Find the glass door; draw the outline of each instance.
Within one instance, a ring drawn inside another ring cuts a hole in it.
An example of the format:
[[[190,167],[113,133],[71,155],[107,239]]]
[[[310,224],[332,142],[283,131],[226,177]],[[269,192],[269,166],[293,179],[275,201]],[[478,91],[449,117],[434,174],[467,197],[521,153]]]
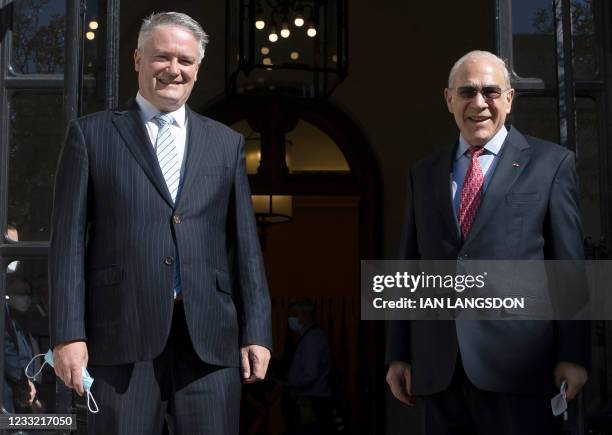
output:
[[[83,114],[114,106],[117,98],[118,0],[0,0],[0,292],[0,298],[5,302],[0,317],[0,333],[4,343],[0,367],[4,372],[4,381],[0,387],[3,412],[30,413],[77,413],[79,420],[79,433],[86,433],[86,408],[80,399],[74,400],[71,392],[46,367],[33,382],[24,377],[23,369],[33,355],[46,352],[49,347],[47,266],[54,177],[66,125],[72,119]]]
[[[612,134],[611,113],[612,90],[611,3],[603,0],[496,0],[496,47],[498,55],[507,61],[513,86],[517,91],[511,122],[522,132],[558,143],[576,152],[585,241],[585,255],[587,259],[608,259],[612,215],[610,206],[612,155],[609,144]],[[609,428],[612,417],[610,411],[612,340],[612,322],[596,321],[593,325],[593,367],[568,432],[575,434],[589,433],[598,434]]]

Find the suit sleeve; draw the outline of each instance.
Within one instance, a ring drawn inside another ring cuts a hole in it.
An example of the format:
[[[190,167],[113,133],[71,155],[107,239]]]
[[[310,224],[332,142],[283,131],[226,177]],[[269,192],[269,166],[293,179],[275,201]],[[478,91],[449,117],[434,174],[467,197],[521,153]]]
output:
[[[560,298],[566,297],[571,299],[571,303],[585,302],[588,297],[588,290],[586,286],[586,276],[583,276],[582,262],[584,253],[581,218],[579,206],[579,196],[574,153],[568,152],[560,164],[552,186],[549,205],[549,210],[545,234],[546,240],[546,259],[555,260],[576,260],[575,267],[573,262],[563,267],[568,275],[565,279],[557,275],[557,282],[564,281],[563,288],[573,293],[566,295],[560,287],[555,293],[561,293]],[[572,362],[581,365],[586,368],[590,368],[591,359],[590,322],[586,321],[556,321],[558,361]],[[558,303],[563,306],[564,301]]]
[[[419,258],[414,207],[412,181],[412,173],[410,170],[407,177],[405,211],[403,216],[402,231],[399,253],[400,259],[405,260],[415,260]],[[386,364],[396,361],[410,362],[410,321],[404,320],[393,320],[387,322]]]
[[[244,139],[241,135],[238,148],[237,159],[234,176],[233,211],[230,215],[231,236],[235,245],[234,268],[234,275],[237,281],[238,291],[238,298],[237,305],[240,329],[240,346],[254,344],[272,348],[271,320],[271,306],[264,265],[256,227],[245,161],[245,146]]]
[[[85,244],[87,225],[87,216],[89,165],[84,136],[77,121],[72,121],[69,126],[59,161],[55,179],[54,200],[51,222],[51,234],[49,260],[50,335],[51,347],[63,342],[86,339],[84,319],[85,301],[84,263],[85,259]]]

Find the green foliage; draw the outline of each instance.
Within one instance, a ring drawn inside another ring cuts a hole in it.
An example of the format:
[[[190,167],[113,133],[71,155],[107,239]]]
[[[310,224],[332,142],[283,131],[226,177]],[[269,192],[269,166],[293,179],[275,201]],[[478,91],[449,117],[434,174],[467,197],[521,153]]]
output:
[[[62,11],[54,11],[64,3],[57,0],[21,0],[14,3],[11,63],[14,70],[18,73],[28,74],[33,73],[62,73],[64,65],[65,27],[65,17]]]

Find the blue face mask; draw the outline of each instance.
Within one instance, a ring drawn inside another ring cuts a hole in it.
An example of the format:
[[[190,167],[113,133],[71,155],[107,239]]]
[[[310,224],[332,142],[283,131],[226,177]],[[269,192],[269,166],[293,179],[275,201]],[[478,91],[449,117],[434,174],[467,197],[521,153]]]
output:
[[[42,370],[45,364],[48,364],[52,367],[54,367],[53,356],[52,350],[50,350],[45,354],[39,354],[33,357],[25,368],[25,374],[28,379],[34,379]],[[83,385],[85,390],[87,394],[87,404],[89,411],[95,414],[99,411],[97,404],[91,392],[91,388],[94,380],[88,372],[86,368],[82,366],[82,375]],[[32,375],[28,374],[28,370],[33,361],[42,356],[44,356],[44,362],[41,366],[37,372]],[[95,407],[95,411],[90,405],[90,401]]]
[[[297,317],[292,316],[288,318],[288,325],[291,330],[296,332],[300,331],[301,327],[301,326]]]

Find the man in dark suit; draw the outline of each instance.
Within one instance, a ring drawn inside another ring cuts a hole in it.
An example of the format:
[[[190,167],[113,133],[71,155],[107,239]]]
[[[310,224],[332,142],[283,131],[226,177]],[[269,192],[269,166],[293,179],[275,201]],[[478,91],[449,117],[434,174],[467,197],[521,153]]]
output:
[[[241,380],[248,383],[264,378],[270,356],[271,338],[269,297],[254,218],[244,158],[244,139],[227,127],[193,112],[185,104],[195,83],[208,38],[198,23],[183,13],[156,13],[143,21],[134,58],[139,84],[138,97],[121,110],[101,112],[70,122],[57,173],[49,265],[51,302],[51,333],[56,373],[67,385],[83,395],[82,367],[87,367],[94,379],[92,391],[101,410],[90,418],[90,434],[160,434],[166,413],[172,414],[175,433],[237,434]]]
[[[447,105],[461,131],[458,143],[417,163],[409,172],[401,254],[404,259],[445,260],[487,259],[496,260],[580,260],[583,256],[582,237],[574,154],[557,145],[523,135],[512,126],[508,131],[504,124],[511,107],[514,94],[504,62],[490,52],[474,51],[459,59],[450,72],[448,88],[444,92]],[[586,323],[560,321],[456,321],[389,322],[387,360],[389,364],[387,380],[394,397],[409,405],[415,404],[415,396],[424,396],[426,434],[547,435],[555,432],[557,423],[553,418],[550,401],[564,379],[567,383],[567,398],[572,400],[586,381],[590,358],[589,329]]]

